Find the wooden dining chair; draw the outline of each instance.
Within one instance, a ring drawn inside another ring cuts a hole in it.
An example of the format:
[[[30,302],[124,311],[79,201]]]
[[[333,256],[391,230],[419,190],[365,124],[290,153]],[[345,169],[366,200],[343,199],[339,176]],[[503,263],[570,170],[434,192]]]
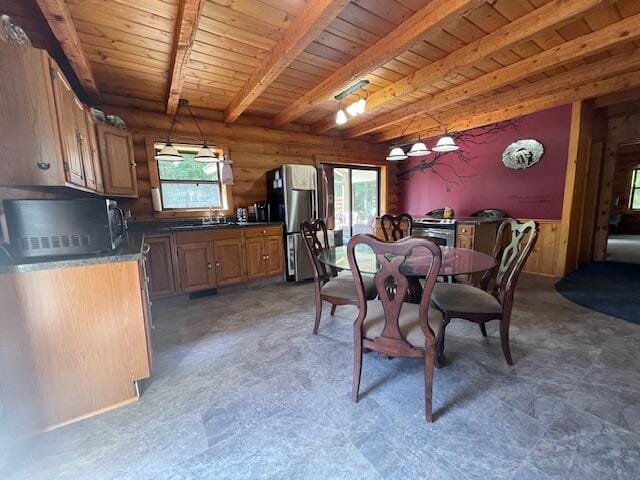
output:
[[[334,315],[338,305],[357,305],[358,301],[356,289],[351,272],[339,272],[334,268],[319,261],[319,255],[329,247],[326,224],[321,220],[317,219],[312,222],[302,222],[300,228],[306,250],[313,269],[313,273],[316,313],[313,334],[317,334],[322,312],[322,302],[326,301],[331,304],[331,315]],[[371,276],[364,276],[366,299],[375,298],[375,288]]]
[[[500,226],[497,233],[493,254],[497,261],[496,267],[486,272],[480,283],[480,288],[468,284],[458,283],[452,284],[438,283],[434,289],[432,297],[433,304],[443,313],[445,324],[454,318],[465,319],[479,324],[482,335],[487,336],[485,323],[492,320],[499,320],[501,345],[507,364],[513,365],[509,342],[509,331],[515,287],[519,276],[536,243],[539,232],[539,223],[532,221],[521,223],[514,219],[506,219]],[[439,348],[445,347],[443,341]],[[439,351],[439,357],[443,352]]]
[[[432,397],[433,377],[438,341],[443,338],[444,320],[442,314],[437,310],[430,307],[430,298],[441,263],[441,249],[429,239],[415,238],[406,238],[393,243],[381,241],[370,235],[356,235],[349,241],[347,249],[349,263],[355,280],[359,303],[359,313],[354,325],[354,348],[353,401],[358,402],[364,349],[373,350],[390,357],[405,357],[422,358],[424,362],[425,414],[427,422],[432,422]],[[415,252],[417,254],[425,252],[425,282],[419,304],[403,302],[410,287],[410,280],[403,270],[404,259]],[[361,271],[354,251],[358,245],[366,245],[371,249],[376,257],[379,268],[373,279],[379,299],[367,301],[366,292]]]
[[[413,223],[413,218],[407,212],[396,216],[388,214],[383,215],[380,220],[380,224],[384,238],[387,242],[400,240],[406,236],[411,236]],[[408,225],[407,234],[405,235],[403,228],[405,221]]]

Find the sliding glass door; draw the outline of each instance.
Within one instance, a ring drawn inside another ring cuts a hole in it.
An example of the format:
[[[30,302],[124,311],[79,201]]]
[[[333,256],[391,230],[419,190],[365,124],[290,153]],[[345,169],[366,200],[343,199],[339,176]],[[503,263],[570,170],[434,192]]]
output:
[[[334,203],[335,215],[335,229],[342,229],[345,244],[351,236],[361,233],[373,233],[375,219],[379,214],[379,198],[380,186],[379,182],[380,174],[378,168],[352,167],[342,167],[334,166],[333,171]]]

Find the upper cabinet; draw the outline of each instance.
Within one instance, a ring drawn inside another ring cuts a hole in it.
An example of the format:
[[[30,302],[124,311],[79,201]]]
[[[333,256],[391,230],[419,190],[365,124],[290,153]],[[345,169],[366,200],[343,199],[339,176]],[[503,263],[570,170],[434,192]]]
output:
[[[57,65],[44,50],[14,46],[0,41],[0,65],[9,66],[0,70],[0,185],[23,187],[68,187],[113,196],[137,197],[137,185],[131,134],[127,131],[95,123],[73,91],[69,83]]]
[[[137,197],[137,181],[132,139],[131,135],[126,131],[113,127],[100,124],[96,124],[97,134],[100,153],[105,194],[123,196]]]

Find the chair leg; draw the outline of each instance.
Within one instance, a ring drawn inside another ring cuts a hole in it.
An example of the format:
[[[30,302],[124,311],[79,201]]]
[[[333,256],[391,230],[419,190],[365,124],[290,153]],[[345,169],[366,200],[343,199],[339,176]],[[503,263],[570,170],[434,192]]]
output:
[[[313,335],[317,335],[318,330],[320,322],[322,311],[322,300],[320,296],[321,295],[316,295],[316,313],[314,326],[313,331]]]
[[[331,315],[333,316],[335,314],[337,306],[336,304],[332,304],[331,311]]]
[[[359,399],[359,389],[361,378],[362,365],[363,355],[363,351],[362,340],[359,334],[355,334],[354,337],[354,368],[353,375],[352,396],[353,402],[357,403]]]
[[[436,338],[435,343],[435,368],[441,368],[444,364],[444,360],[445,338],[445,332],[446,330],[444,326]]]
[[[485,323],[480,323],[479,325],[481,332],[483,336],[483,337],[487,337],[487,334],[486,327]]]
[[[436,357],[435,345],[425,350],[424,365],[425,397],[425,417],[427,422],[433,423],[432,404],[433,376]]]
[[[503,317],[500,321],[500,335],[502,350],[508,365],[512,366],[513,362],[509,344],[509,335],[510,317]]]

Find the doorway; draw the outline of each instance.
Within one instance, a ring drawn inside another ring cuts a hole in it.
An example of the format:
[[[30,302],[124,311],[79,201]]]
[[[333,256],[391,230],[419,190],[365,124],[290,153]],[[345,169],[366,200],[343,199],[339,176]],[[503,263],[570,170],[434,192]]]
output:
[[[607,250],[606,261],[633,263],[640,263],[640,144],[621,144],[618,149],[612,188],[612,205],[610,213],[609,235],[607,241]]]
[[[379,216],[380,202],[380,169],[372,167],[333,166],[333,183],[335,218],[335,229],[343,229],[343,243],[347,242],[352,235],[363,233],[373,233],[375,219]]]

